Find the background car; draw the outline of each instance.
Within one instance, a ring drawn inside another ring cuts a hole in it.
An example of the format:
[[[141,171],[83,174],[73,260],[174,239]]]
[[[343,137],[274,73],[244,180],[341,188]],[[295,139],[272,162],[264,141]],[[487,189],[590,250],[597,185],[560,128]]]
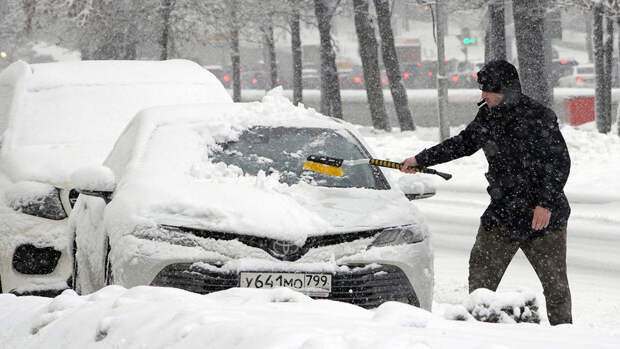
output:
[[[125,287],[144,285],[176,287],[203,294],[234,287],[264,288],[289,287],[313,297],[343,301],[371,308],[387,301],[399,301],[431,309],[433,287],[433,259],[427,228],[415,206],[405,196],[412,185],[393,183],[382,169],[368,165],[346,166],[342,177],[333,177],[302,169],[306,158],[310,154],[321,154],[350,159],[368,158],[373,155],[352,126],[293,105],[275,91],[266,96],[262,103],[182,106],[149,109],[140,113],[126,129],[96,176],[90,171],[77,171],[73,177],[81,194],[72,213],[71,225],[76,237],[76,291],[89,293],[109,284],[119,284]]]
[[[582,87],[593,88],[595,84],[596,77],[593,64],[583,64],[581,65],[577,65],[572,67],[572,73],[563,77],[558,79],[558,85],[561,87]]]
[[[66,288],[71,281],[72,267],[72,239],[67,230],[67,218],[76,195],[72,195],[69,177],[73,171],[86,164],[101,164],[116,139],[137,111],[147,106],[217,101],[233,103],[230,96],[213,75],[193,62],[182,60],[160,61],[91,61],[33,64],[18,61],[0,73],[0,289],[6,293],[52,295]]]
[[[219,65],[210,65],[206,66],[202,66],[214,75],[222,84],[226,89],[231,88],[231,82],[232,78],[230,74],[223,67]]]
[[[559,86],[559,79],[565,76],[573,74],[574,69],[572,68],[578,65],[578,63],[576,60],[562,59],[554,59],[552,62],[552,74],[551,72],[552,82],[553,86]]]

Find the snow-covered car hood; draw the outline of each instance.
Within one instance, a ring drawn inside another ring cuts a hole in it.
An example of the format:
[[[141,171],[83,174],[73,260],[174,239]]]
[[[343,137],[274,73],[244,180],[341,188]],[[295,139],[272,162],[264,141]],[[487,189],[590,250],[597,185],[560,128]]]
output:
[[[362,231],[380,228],[412,224],[424,229],[418,209],[396,190],[378,190],[355,188],[332,188],[318,187],[303,183],[291,186],[279,182],[271,176],[244,177],[234,183],[202,183],[198,185],[177,186],[148,191],[139,183],[128,190],[118,192],[108,209],[111,216],[134,220],[134,224],[115,224],[107,229],[123,228],[122,235],[130,233],[131,226],[160,224],[253,235],[303,243],[307,237],[342,232]],[[135,198],[138,192],[144,193],[139,200]]]
[[[352,143],[355,130],[346,124],[321,115],[312,110],[294,106],[282,94],[282,90],[273,90],[259,103],[212,104],[154,108],[144,111],[134,119],[120,137],[105,163],[111,169],[118,181],[114,197],[107,209],[105,221],[106,229],[113,234],[128,234],[139,225],[152,226],[156,224],[182,225],[190,227],[227,232],[234,232],[301,242],[308,236],[419,223],[419,214],[401,192],[395,189],[385,190],[388,186],[368,184],[329,185],[305,180],[306,175],[300,172],[309,151],[337,151],[319,137],[311,137],[289,148],[285,147],[272,158],[257,159],[256,163],[273,163],[255,172],[244,170],[236,164],[218,160],[215,154],[222,151],[225,144],[240,142],[244,131],[256,127],[283,127],[330,130],[333,137],[349,137]],[[287,166],[276,166],[275,159],[282,153],[286,153]],[[296,181],[286,181],[295,170]],[[355,156],[348,150],[342,156]],[[356,156],[367,156],[358,150]],[[277,143],[283,139],[273,136]]]

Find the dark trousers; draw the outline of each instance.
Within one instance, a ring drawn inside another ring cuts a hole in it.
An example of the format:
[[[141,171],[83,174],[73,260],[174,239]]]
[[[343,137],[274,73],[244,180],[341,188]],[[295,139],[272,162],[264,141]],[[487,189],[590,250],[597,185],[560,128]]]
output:
[[[470,254],[469,267],[469,293],[479,288],[486,288],[492,291],[496,290],[510,262],[520,247],[535,271],[542,285],[545,297],[549,323],[553,325],[568,323],[572,323],[571,306],[571,298],[566,269],[566,227],[549,233],[544,236],[523,242],[517,242],[509,240],[509,233],[504,227],[500,226],[487,230],[480,226],[475,243]]]

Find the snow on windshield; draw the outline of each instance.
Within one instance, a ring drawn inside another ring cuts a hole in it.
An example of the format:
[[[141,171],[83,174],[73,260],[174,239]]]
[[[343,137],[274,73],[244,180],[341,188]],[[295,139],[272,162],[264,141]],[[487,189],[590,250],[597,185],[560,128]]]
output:
[[[304,171],[302,167],[308,155],[317,154],[330,156],[349,160],[367,158],[362,149],[361,145],[345,130],[335,130],[315,128],[270,127],[257,127],[245,131],[238,140],[219,144],[213,147],[210,161],[221,162],[241,168],[244,173],[255,176],[261,171],[269,174],[277,172],[281,182],[291,185],[296,184],[301,180],[312,184],[330,187],[359,187],[379,189],[384,187],[381,173],[372,169],[369,165],[345,166],[344,176],[340,177],[325,175],[310,171]]]

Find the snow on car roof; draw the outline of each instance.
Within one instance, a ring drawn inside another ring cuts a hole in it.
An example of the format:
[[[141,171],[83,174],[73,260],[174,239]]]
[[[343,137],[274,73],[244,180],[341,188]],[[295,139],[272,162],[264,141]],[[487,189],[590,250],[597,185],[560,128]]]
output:
[[[25,180],[46,182],[59,186],[69,186],[69,176],[75,169],[88,164],[100,164],[109,152],[118,136],[137,112],[145,107],[186,103],[232,103],[232,100],[217,78],[194,62],[183,60],[164,61],[88,61],[35,64],[16,62],[0,74],[0,112],[0,131],[3,135],[1,161],[6,172],[14,181]]]
[[[137,161],[155,129],[167,125],[195,123],[203,123],[213,135],[212,142],[221,142],[234,139],[244,130],[254,126],[284,126],[307,127],[338,129],[353,129],[349,124],[320,114],[313,109],[307,109],[302,106],[296,108],[282,93],[282,88],[280,87],[269,92],[261,102],[225,104],[196,104],[165,106],[147,108],[138,113],[119,138],[117,143],[105,163],[119,176],[130,161],[130,157]]]
[[[105,85],[162,83],[179,84],[193,83],[198,84],[203,84],[205,80],[209,80],[211,76],[207,70],[202,68],[196,63],[186,60],[177,59],[166,61],[91,61],[65,62],[34,64],[30,65],[32,72],[32,77],[28,84],[28,88],[33,90],[71,85],[88,85],[101,84]]]

